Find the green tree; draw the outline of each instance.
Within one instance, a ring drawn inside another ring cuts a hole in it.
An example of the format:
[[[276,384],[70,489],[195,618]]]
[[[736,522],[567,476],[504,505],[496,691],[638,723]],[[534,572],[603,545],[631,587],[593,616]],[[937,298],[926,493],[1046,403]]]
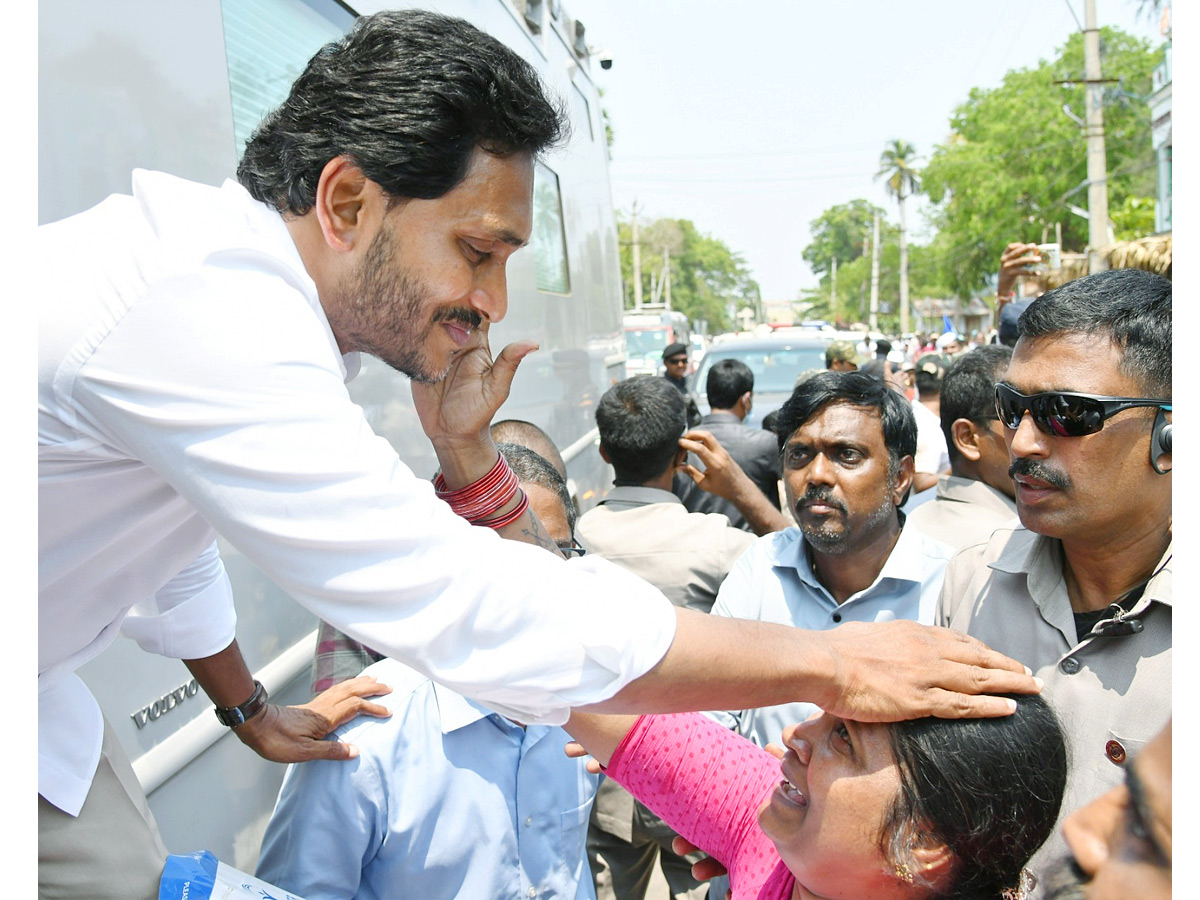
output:
[[[889,194],[896,199],[899,211],[899,323],[900,333],[909,333],[909,292],[907,238],[905,199],[920,190],[919,171],[915,168],[916,152],[914,146],[897,138],[887,146],[880,157],[880,168],[875,178],[886,176],[885,184]]]
[[[666,296],[663,284],[664,263],[669,256],[671,307],[685,313],[693,321],[706,320],[712,333],[728,330],[733,326],[732,315],[742,308],[758,308],[761,298],[760,290],[743,257],[717,238],[699,232],[689,219],[661,219],[639,226],[640,259],[644,303],[657,295],[660,301]],[[619,219],[618,226],[626,308],[632,308],[634,295],[632,273],[632,237],[630,223]]]
[[[1084,67],[1082,34],[1072,34],[1055,59],[1032,68],[1010,71],[997,89],[971,89],[968,100],[956,109],[951,121],[952,136],[944,145],[938,146],[921,174],[925,190],[934,204],[930,219],[939,231],[929,247],[936,252],[927,262],[940,270],[933,280],[946,282],[959,297],[968,297],[995,273],[1001,251],[1012,240],[1039,242],[1061,225],[1064,250],[1082,252],[1087,246],[1087,221],[1069,208],[1086,203],[1086,140],[1076,120],[1084,115]],[[1154,164],[1147,99],[1151,90],[1150,76],[1161,55],[1146,42],[1112,28],[1101,28],[1102,76],[1116,80],[1103,91],[1110,209],[1120,210],[1128,197],[1153,197]]]
[[[884,215],[885,211],[863,199],[855,199],[846,204],[834,205],[810,222],[809,228],[812,241],[802,252],[802,257],[816,274],[826,276],[830,271],[835,257],[840,267],[848,264],[863,254],[863,238],[870,235],[875,214]]]

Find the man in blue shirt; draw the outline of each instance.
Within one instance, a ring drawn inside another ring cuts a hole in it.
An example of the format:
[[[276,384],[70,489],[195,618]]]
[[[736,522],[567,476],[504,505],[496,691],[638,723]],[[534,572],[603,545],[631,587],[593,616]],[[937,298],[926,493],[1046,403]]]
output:
[[[901,508],[912,484],[917,429],[911,407],[903,395],[867,373],[824,371],[801,384],[781,409],[777,423],[786,501],[799,525],[758,539],[736,562],[721,587],[711,613],[825,631],[843,622],[870,622],[908,619],[931,624],[952,547],[905,527]],[[804,719],[815,709],[811,704],[797,703],[736,712],[738,730],[762,745],[781,742],[782,728]]]
[[[377,701],[391,712],[390,719],[360,717],[333,732],[333,738],[354,745],[358,755],[350,761],[317,760],[290,766],[263,842],[257,876],[309,900],[330,900],[334,898],[440,900],[491,898],[498,900],[595,900],[594,887],[585,852],[587,826],[599,776],[587,773],[582,760],[567,759],[563,748],[570,738],[560,727],[518,724],[388,658],[363,671],[393,690]],[[573,546],[574,515],[566,485],[550,463],[525,448],[504,445],[505,455],[519,473],[536,514],[557,545]],[[538,467],[536,481],[527,470]]]

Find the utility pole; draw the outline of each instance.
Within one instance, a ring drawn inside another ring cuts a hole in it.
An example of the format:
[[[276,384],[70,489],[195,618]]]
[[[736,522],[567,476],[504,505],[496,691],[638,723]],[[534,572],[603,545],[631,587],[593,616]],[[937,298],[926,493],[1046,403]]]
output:
[[[839,320],[837,304],[837,257],[833,255],[831,269],[831,303],[829,304],[836,324]]]
[[[878,300],[879,278],[879,259],[880,255],[879,240],[879,215],[877,212],[874,217],[871,252],[872,256],[869,325],[870,331],[878,331]]]
[[[671,302],[670,256],[669,255],[669,247],[663,246],[663,281],[665,286],[664,293],[664,297],[665,307],[668,311],[672,309]]]
[[[638,209],[636,199],[633,204],[632,215],[632,254],[635,309],[640,312],[643,306],[639,238]]]
[[[1089,274],[1105,270],[1109,267],[1098,250],[1108,242],[1108,201],[1105,140],[1102,105],[1101,65],[1099,51],[1099,33],[1096,20],[1095,0],[1085,0],[1085,21],[1084,40],[1086,95],[1087,101],[1086,122],[1089,232],[1088,246]]]

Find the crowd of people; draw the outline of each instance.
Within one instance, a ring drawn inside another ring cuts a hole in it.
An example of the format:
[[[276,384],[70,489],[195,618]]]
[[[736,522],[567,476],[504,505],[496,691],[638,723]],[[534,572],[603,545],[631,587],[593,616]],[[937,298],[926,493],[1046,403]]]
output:
[[[1013,345],[957,346],[950,339],[898,361],[831,345],[826,369],[803,379],[763,432],[743,423],[754,397],[753,373],[738,363],[712,367],[704,417],[675,371],[614,383],[596,404],[599,452],[616,474],[612,491],[579,516],[554,442],[528,422],[493,423],[530,342],[491,351],[487,331],[506,314],[505,262],[530,236],[534,158],[562,139],[563,117],[525,61],[465,21],[413,10],[370,15],[313,60],[249,140],[235,183],[211,189],[160,173],[137,173],[133,192],[40,231],[45,277],[39,332],[39,896],[156,898],[166,850],[128,760],[76,670],[123,632],[150,651],[184,660],[230,729],[256,753],[290,765],[262,846],[257,875],[302,898],[644,898],[654,865],[662,866],[673,898],[902,898],[1167,897],[1171,880],[1171,282],[1145,272],[1121,269],[1075,280],[1024,305]],[[242,660],[219,534],[323,620],[309,705],[273,705]],[[441,470],[432,484],[419,480],[369,427],[344,388],[365,351],[404,373]]]

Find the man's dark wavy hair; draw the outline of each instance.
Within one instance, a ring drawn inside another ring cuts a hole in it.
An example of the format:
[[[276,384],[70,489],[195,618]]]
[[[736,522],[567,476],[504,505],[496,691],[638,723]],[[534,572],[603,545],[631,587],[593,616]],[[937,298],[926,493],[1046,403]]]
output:
[[[257,199],[284,213],[301,216],[312,208],[321,171],[335,156],[347,155],[396,202],[407,198],[434,199],[448,193],[464,178],[476,146],[500,157],[523,152],[540,153],[565,139],[568,122],[560,101],[551,99],[534,68],[500,42],[464,20],[420,10],[394,10],[360,18],[346,37],[320,48],[294,83],[284,103],[265,117],[249,139],[237,171],[239,182]]]
[[[841,402],[856,406],[874,409],[879,413],[884,441],[889,455],[889,472],[893,478],[898,474],[903,456],[916,456],[917,430],[913,411],[906,398],[880,378],[862,370],[839,372],[827,370],[814,375],[797,386],[790,397],[779,410],[774,429],[781,452],[791,435],[830,404]],[[901,505],[907,501],[908,493],[901,500]]]
[[[1158,275],[1141,269],[1114,269],[1077,279],[1045,293],[1031,303],[1018,320],[1019,340],[1073,333],[1107,336],[1121,349],[1123,356],[1120,370],[1137,382],[1151,399],[1170,399],[1172,395],[1172,282]]]

